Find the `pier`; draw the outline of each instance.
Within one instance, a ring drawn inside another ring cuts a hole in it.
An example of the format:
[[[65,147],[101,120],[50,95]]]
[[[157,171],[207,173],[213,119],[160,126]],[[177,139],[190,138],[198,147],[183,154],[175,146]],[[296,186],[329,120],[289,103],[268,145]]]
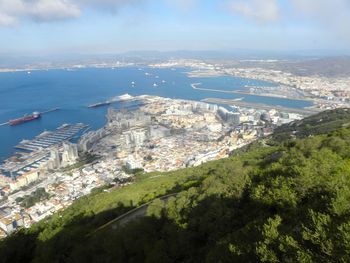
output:
[[[51,132],[47,132],[39,135],[32,140],[28,141],[24,141],[14,147],[21,150],[33,151],[45,149],[59,144],[64,141],[72,139],[76,135],[83,130],[84,130],[89,126],[81,123],[70,125],[71,124],[64,125]]]
[[[4,164],[0,164],[0,170],[7,174],[15,177],[28,171],[34,169],[38,167],[49,159],[50,155],[50,150],[53,147],[61,147],[62,143],[70,140],[76,136],[83,134],[89,127],[88,125],[81,123],[75,124],[65,124],[52,131],[46,131],[40,134],[31,140],[24,140],[14,147],[19,150],[16,154],[18,158],[14,161],[10,159],[5,160]]]

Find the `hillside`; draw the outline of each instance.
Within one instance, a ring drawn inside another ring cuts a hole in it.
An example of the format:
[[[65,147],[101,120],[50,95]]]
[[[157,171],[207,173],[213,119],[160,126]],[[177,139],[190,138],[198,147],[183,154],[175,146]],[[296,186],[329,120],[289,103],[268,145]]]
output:
[[[280,142],[284,140],[288,139],[292,137],[303,138],[312,135],[325,134],[341,128],[348,127],[350,126],[350,109],[337,109],[335,110],[328,110],[301,120],[293,122],[289,124],[278,127],[274,132],[273,139]]]
[[[138,175],[134,184],[121,189],[100,190],[75,202],[70,208],[28,229],[19,232],[0,242],[0,262],[7,262],[350,262],[350,128],[350,113],[345,109],[325,112],[296,123],[279,128],[266,144],[256,144],[230,158],[204,164],[199,167],[180,170],[175,172]],[[134,210],[120,221],[112,220],[146,203],[142,210]],[[141,218],[134,220],[136,213],[142,213]],[[175,194],[164,198],[158,198],[170,194]]]

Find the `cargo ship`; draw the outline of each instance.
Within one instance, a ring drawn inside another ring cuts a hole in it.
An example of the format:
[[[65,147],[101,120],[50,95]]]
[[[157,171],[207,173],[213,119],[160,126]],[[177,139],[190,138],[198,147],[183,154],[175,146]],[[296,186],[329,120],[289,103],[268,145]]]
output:
[[[38,119],[41,117],[41,113],[37,112],[34,112],[30,115],[26,115],[20,118],[9,120],[8,123],[12,126],[18,125],[23,123]]]

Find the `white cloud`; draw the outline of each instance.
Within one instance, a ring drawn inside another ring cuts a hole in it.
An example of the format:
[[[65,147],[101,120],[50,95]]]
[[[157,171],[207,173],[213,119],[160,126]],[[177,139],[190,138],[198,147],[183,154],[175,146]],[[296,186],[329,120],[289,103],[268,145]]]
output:
[[[0,25],[6,26],[11,25],[18,23],[21,18],[27,18],[32,19],[36,21],[52,21],[61,20],[78,17],[80,13],[79,7],[73,3],[67,0],[0,0]]]
[[[30,19],[39,22],[46,22],[76,18],[80,16],[83,8],[91,8],[109,10],[114,11],[124,6],[142,4],[145,0],[0,0],[0,26],[7,26],[14,25],[20,22],[21,19]]]
[[[280,16],[280,10],[278,4],[278,0],[230,0],[228,3],[229,10],[231,11],[252,19],[259,23],[273,22],[278,20]]]
[[[290,0],[293,5],[294,5],[296,13],[300,15],[304,15],[305,18],[310,19],[317,22],[322,24],[325,30],[329,31],[333,33],[350,42],[350,0]]]
[[[144,3],[146,1],[144,0],[72,0],[79,4],[79,5],[83,7],[85,6],[89,7],[102,8],[110,8],[114,10],[116,10],[120,8],[125,6],[140,5]]]
[[[29,15],[33,18],[40,21],[62,20],[70,18],[75,18],[80,16],[80,9],[76,4],[72,3],[67,0],[37,0],[35,4],[26,8],[29,12]]]
[[[0,13],[0,26],[12,26],[16,24],[16,19],[13,17],[6,14]]]

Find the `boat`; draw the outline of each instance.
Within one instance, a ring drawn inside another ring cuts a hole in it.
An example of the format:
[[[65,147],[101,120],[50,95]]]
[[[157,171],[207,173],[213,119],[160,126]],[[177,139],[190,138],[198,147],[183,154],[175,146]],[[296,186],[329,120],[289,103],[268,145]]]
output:
[[[88,108],[96,108],[109,105],[112,103],[107,101],[105,102],[101,102],[89,105]]]
[[[38,119],[41,117],[41,113],[37,112],[34,112],[30,115],[26,115],[20,118],[8,120],[10,121],[8,123],[12,126],[18,125],[23,123]]]
[[[155,83],[152,85],[155,87],[159,86]]]

